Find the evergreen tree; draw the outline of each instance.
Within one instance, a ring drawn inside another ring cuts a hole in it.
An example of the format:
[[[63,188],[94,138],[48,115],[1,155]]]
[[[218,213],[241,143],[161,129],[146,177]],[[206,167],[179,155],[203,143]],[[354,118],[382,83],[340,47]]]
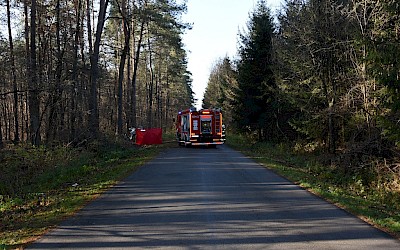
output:
[[[299,113],[292,119],[291,124],[302,135],[326,147],[333,154],[339,146],[339,142],[343,142],[348,135],[344,133],[340,134],[349,123],[352,117],[349,107],[345,102],[348,98],[348,94],[358,80],[353,69],[355,62],[355,52],[351,45],[355,35],[354,28],[349,24],[340,1],[332,0],[312,0],[308,1],[296,0],[287,0],[285,8],[279,16],[280,27],[277,46],[280,65],[279,77],[282,82],[280,88],[284,90],[293,106],[299,109]]]
[[[229,126],[231,125],[232,117],[232,110],[231,104],[234,99],[234,93],[237,88],[236,73],[233,68],[233,66],[229,58],[225,56],[225,58],[219,60],[214,66],[211,72],[208,82],[204,95],[202,107],[205,108],[220,108],[223,110],[224,118],[224,123]]]
[[[237,78],[238,82],[238,90],[236,98],[234,102],[235,109],[235,120],[239,129],[250,128],[251,131],[258,131],[259,139],[268,139],[275,133],[276,115],[277,110],[275,97],[277,88],[272,67],[273,61],[273,46],[272,41],[275,29],[270,10],[266,5],[265,1],[260,0],[254,11],[250,16],[247,33],[240,34],[240,43],[239,54],[240,58],[237,64],[237,68],[238,74]]]
[[[380,93],[380,99],[382,103],[383,112],[381,114],[381,122],[380,126],[383,130],[383,135],[396,144],[400,144],[400,129],[399,125],[400,117],[400,62],[399,58],[400,52],[400,5],[397,0],[377,1],[372,0],[371,2],[368,2],[368,8],[376,10],[372,13],[368,23],[369,31],[369,39],[366,43],[368,48],[367,58],[368,72],[377,82],[383,88]]]

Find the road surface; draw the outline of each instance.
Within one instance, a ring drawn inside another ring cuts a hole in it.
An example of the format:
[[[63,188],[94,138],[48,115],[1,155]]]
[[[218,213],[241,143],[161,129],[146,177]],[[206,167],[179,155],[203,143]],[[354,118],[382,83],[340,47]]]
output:
[[[326,202],[293,184],[226,146],[220,146],[216,149],[194,148],[175,148],[165,151],[156,159],[142,167],[138,171],[90,204],[74,217],[68,220],[33,244],[28,247],[34,249],[186,249],[316,249],[347,249],[366,250],[371,249],[400,250],[400,242],[331,204]]]

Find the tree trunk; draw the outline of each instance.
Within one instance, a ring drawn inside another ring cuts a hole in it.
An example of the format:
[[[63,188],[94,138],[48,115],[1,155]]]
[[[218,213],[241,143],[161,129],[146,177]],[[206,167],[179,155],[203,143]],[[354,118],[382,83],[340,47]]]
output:
[[[30,55],[30,47],[29,26],[29,18],[28,7],[29,5],[28,0],[24,0],[24,28],[25,48],[26,68],[26,72],[30,72],[30,59],[29,61]],[[24,104],[20,107],[24,109],[23,110],[25,115],[22,123],[23,139],[24,141],[28,141],[30,137],[29,128],[29,89],[25,92]],[[26,76],[25,80],[28,84],[29,80],[29,76]],[[28,87],[29,88],[29,84]]]
[[[35,42],[36,34],[36,0],[31,0],[31,11],[30,34],[30,50],[29,73],[29,84],[28,82],[29,90],[29,98],[28,98],[30,118],[30,137],[32,145],[38,146],[40,143],[40,115],[38,94],[37,77],[36,52],[36,40]]]
[[[76,24],[76,28],[74,36],[74,49],[72,77],[73,81],[73,85],[70,93],[71,97],[70,108],[69,113],[70,111],[70,125],[69,140],[72,141],[75,139],[76,133],[76,129],[75,125],[76,121],[76,91],[78,87],[78,57],[79,39],[81,31],[81,26],[80,20],[81,16],[82,0],[78,0],[78,3],[76,11],[76,17],[77,15]]]
[[[3,138],[2,127],[2,123],[0,119],[0,149],[4,148],[3,147]]]
[[[139,61],[141,47],[143,36],[145,23],[144,20],[141,24],[138,43],[134,60],[134,64],[132,80],[132,125],[133,127],[137,127],[136,113],[136,103],[137,101],[136,94],[137,76]]]
[[[100,46],[101,38],[105,22],[106,12],[109,0],[100,0],[99,13],[97,27],[95,37],[95,41],[93,49],[93,53],[90,58],[91,66],[91,79],[89,101],[89,111],[90,109],[89,118],[89,123],[91,135],[94,139],[98,137],[99,129],[99,120],[98,97],[98,89],[99,67],[99,58]]]
[[[150,79],[148,89],[147,88],[148,94],[148,101],[147,120],[148,128],[151,128],[153,125],[152,112],[153,114],[153,101],[154,81],[154,73],[153,66],[152,53],[150,39],[150,34],[147,35],[149,55],[149,61],[150,75]],[[147,26],[148,31],[147,32],[149,33],[149,29]]]
[[[60,124],[58,124],[64,120],[60,118],[61,114],[60,102],[62,93],[61,92],[61,85],[62,63],[62,58],[60,30],[61,17],[60,14],[61,9],[60,4],[60,0],[57,0],[56,5],[56,47],[57,53],[56,55],[57,59],[56,63],[55,82],[55,88],[51,94],[51,102],[50,107],[48,124],[47,133],[47,140],[54,140],[58,135],[59,137]]]
[[[14,54],[13,40],[12,35],[11,19],[10,10],[10,0],[6,0],[7,8],[7,20],[9,39],[10,54],[11,68],[12,79],[13,83],[14,107],[14,139],[15,143],[20,141],[19,132],[18,105],[18,91],[17,87],[16,70]]]
[[[336,137],[337,132],[335,126],[335,119],[334,110],[336,103],[336,84],[332,76],[334,73],[333,65],[334,57],[332,49],[326,49],[320,53],[321,66],[320,72],[320,76],[322,83],[322,89],[326,103],[326,107],[328,111],[328,126],[327,131],[328,151],[331,153],[336,153]],[[317,14],[320,20],[317,24],[317,30],[321,30],[317,35],[317,40],[321,48],[329,48],[331,43],[330,38],[332,35],[333,30],[329,12],[330,4],[329,0],[317,5]]]
[[[128,54],[130,42],[130,36],[129,21],[126,16],[126,3],[124,0],[120,9],[120,10],[123,20],[124,42],[124,46],[121,55],[120,63],[119,67],[118,90],[118,95],[117,93],[118,98],[117,103],[118,101],[117,126],[117,131],[118,135],[121,135],[123,130],[123,95],[123,88],[124,72],[127,54]]]
[[[165,102],[165,115],[164,117],[165,121],[163,131],[166,131],[170,129],[169,123],[168,122],[170,105],[169,88],[169,81],[168,66],[168,62],[166,65],[166,79]]]
[[[92,55],[93,51],[92,36],[91,18],[90,13],[91,13],[91,9],[90,7],[91,3],[90,0],[87,0],[86,3],[87,6],[86,11],[87,26],[88,36],[89,55]],[[82,53],[82,57],[84,54],[85,53]]]

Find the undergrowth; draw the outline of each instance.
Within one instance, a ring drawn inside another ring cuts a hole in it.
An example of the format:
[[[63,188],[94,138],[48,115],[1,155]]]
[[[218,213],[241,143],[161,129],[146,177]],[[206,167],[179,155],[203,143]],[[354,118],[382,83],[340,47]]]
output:
[[[357,166],[336,166],[334,157],[315,150],[299,150],[300,146],[287,143],[275,144],[263,142],[257,142],[251,141],[244,136],[238,135],[229,136],[228,144],[234,148],[237,149],[297,184],[319,195],[371,223],[390,233],[400,239],[400,177],[399,172],[394,171],[385,159],[372,159],[367,163],[366,161]]]
[[[25,145],[16,146],[0,151],[0,249],[16,248],[33,240],[47,230],[57,224],[103,192],[118,181],[130,174],[138,167],[158,154],[165,145],[139,147],[128,142],[118,142],[110,140],[102,140],[90,143],[80,148],[72,148],[64,146],[50,147],[41,146],[37,148]]]

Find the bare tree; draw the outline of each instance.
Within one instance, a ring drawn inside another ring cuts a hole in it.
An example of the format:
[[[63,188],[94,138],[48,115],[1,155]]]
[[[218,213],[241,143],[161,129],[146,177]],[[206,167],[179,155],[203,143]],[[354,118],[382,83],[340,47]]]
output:
[[[95,41],[93,49],[93,53],[92,53],[90,58],[91,66],[91,74],[90,72],[91,79],[89,101],[89,123],[91,135],[95,138],[97,138],[99,131],[99,120],[98,97],[98,89],[99,67],[99,58],[101,37],[103,32],[104,25],[106,20],[106,13],[109,1],[110,0],[100,0],[98,20],[97,21],[97,27],[95,37]]]
[[[9,40],[10,57],[11,65],[11,71],[13,87],[14,104],[13,109],[14,107],[14,141],[17,142],[20,140],[19,135],[19,128],[18,107],[18,90],[17,86],[16,69],[14,53],[14,49],[12,33],[11,20],[10,4],[10,0],[6,0],[7,8],[7,21]]]
[[[36,50],[36,0],[31,0],[30,29],[30,59],[28,64],[29,72],[29,84],[28,82],[29,90],[29,95],[28,100],[29,104],[30,124],[30,138],[32,144],[38,146],[41,140],[40,135],[40,112],[39,101],[38,97],[39,91],[37,81],[37,73]]]
[[[142,19],[140,26],[138,42],[137,43],[133,66],[132,85],[132,94],[131,92],[132,97],[131,102],[132,102],[131,113],[132,118],[132,122],[131,126],[135,127],[137,126],[137,122],[136,118],[137,116],[136,112],[137,108],[137,85],[138,69],[140,56],[144,32],[145,25],[145,21],[143,20]]]
[[[118,77],[118,88],[117,92],[118,101],[117,99],[118,104],[117,125],[117,133],[121,136],[123,129],[123,88],[124,72],[126,60],[129,50],[131,34],[130,23],[131,23],[128,17],[126,0],[123,0],[120,6],[117,0],[119,6],[119,10],[122,17],[123,24],[124,42],[123,49],[121,54],[120,61]]]

